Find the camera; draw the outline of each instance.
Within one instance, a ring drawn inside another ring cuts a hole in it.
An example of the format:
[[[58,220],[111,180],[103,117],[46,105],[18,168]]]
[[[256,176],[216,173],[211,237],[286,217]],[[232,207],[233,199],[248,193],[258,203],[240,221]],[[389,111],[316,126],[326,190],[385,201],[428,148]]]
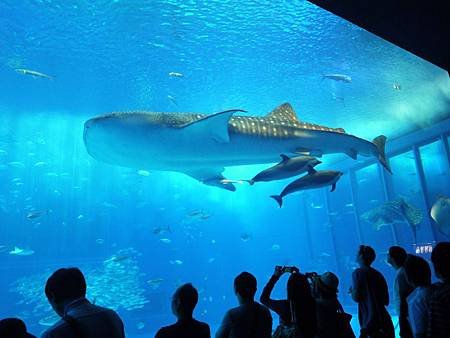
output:
[[[298,273],[299,271],[300,270],[296,267],[292,266],[276,266],[275,268],[276,270],[281,272],[282,273]]]
[[[305,273],[305,275],[308,279],[313,280],[317,278],[318,277],[319,277],[318,273],[314,272],[309,272]]]

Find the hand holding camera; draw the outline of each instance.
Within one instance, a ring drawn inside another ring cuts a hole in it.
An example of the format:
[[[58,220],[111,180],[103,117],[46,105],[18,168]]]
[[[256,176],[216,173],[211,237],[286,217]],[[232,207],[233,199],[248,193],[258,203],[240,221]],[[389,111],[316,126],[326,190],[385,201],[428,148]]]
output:
[[[274,276],[280,277],[282,274],[287,273],[299,273],[299,269],[297,267],[291,266],[277,266],[275,267]]]

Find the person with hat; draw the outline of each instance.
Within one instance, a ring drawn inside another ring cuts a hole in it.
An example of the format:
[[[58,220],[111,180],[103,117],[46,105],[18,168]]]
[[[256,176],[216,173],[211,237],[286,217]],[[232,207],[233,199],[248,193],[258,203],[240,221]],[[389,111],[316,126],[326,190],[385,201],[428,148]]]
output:
[[[338,320],[338,313],[343,312],[342,307],[337,297],[339,282],[338,276],[331,272],[326,272],[321,275],[314,274],[310,274],[312,282],[313,295],[316,303],[317,323],[317,338],[337,338]]]
[[[21,320],[17,318],[6,318],[1,320],[0,321],[0,338],[35,338],[37,337],[27,332],[26,324]]]

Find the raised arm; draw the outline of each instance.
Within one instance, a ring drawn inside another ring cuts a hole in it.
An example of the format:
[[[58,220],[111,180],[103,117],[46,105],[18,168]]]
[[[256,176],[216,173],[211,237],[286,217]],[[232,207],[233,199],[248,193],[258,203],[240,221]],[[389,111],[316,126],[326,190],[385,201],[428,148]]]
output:
[[[284,301],[280,300],[276,300],[271,298],[271,294],[275,285],[283,273],[283,272],[282,268],[281,270],[276,268],[274,273],[271,277],[268,282],[265,286],[261,295],[260,300],[261,303],[266,306],[270,309],[279,314],[283,311],[283,305]]]

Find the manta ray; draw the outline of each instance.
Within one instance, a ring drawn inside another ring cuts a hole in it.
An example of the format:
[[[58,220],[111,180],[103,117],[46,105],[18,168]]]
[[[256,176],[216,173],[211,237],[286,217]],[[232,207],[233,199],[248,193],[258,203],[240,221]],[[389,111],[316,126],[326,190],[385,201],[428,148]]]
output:
[[[277,162],[280,154],[317,156],[335,153],[344,153],[354,159],[359,155],[375,157],[390,172],[385,156],[385,136],[379,136],[371,142],[346,133],[344,129],[327,127],[301,121],[289,103],[284,103],[264,116],[252,116],[236,115],[245,111],[238,109],[224,111],[210,115],[193,113],[129,112],[130,113],[116,112],[93,118],[84,123],[84,141],[87,151],[92,157],[104,162],[129,168],[180,172],[188,175],[205,184],[219,187],[232,191],[236,189],[234,185],[222,175],[224,167],[231,166],[270,163]]]

